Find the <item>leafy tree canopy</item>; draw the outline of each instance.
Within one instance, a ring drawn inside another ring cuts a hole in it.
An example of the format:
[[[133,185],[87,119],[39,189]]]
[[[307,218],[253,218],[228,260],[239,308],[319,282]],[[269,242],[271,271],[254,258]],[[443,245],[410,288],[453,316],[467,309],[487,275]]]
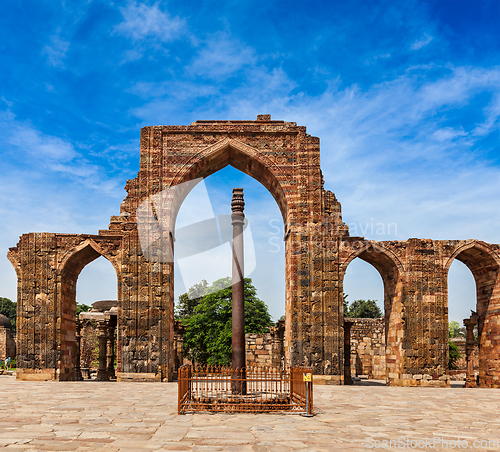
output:
[[[175,318],[178,320],[182,320],[187,319],[194,315],[194,308],[199,304],[202,297],[208,293],[212,287],[208,285],[207,280],[202,280],[201,282],[196,284],[189,288],[188,293],[183,294],[179,296],[179,301],[175,309]]]
[[[77,319],[80,313],[89,311],[91,308],[92,307],[84,304],[77,303],[76,309],[76,313]]]
[[[188,357],[196,362],[207,364],[216,364],[225,365],[230,364],[232,352],[231,342],[232,338],[232,291],[231,278],[223,278],[216,281],[209,287],[205,280],[200,283],[204,288],[205,294],[197,299],[195,303],[181,305],[182,301],[189,297],[185,294],[179,298],[180,302],[180,308],[185,309],[183,323],[186,327],[184,338],[184,349]],[[265,303],[257,297],[256,289],[249,278],[245,278],[244,290],[245,308],[245,333],[266,333],[272,324],[271,316]],[[191,308],[193,315],[188,315]]]
[[[10,320],[12,327],[13,332],[16,330],[17,314],[17,303],[12,301],[7,298],[0,297],[0,313],[6,316]]]
[[[462,357],[462,356],[457,345],[456,345],[451,342],[449,342],[449,368],[450,370],[454,370],[458,369],[457,361]]]
[[[460,326],[459,322],[455,321],[451,321],[450,323],[449,321],[449,338],[452,338],[465,337],[465,328]]]
[[[344,317],[351,318],[379,318],[384,316],[381,310],[377,305],[375,300],[357,300],[353,301],[350,305],[347,299],[347,295],[344,295]]]

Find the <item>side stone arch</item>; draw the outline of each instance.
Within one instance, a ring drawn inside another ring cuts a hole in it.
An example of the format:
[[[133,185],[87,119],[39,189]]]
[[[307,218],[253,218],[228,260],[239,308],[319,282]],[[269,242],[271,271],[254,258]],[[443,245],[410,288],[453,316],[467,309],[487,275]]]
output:
[[[460,242],[457,246],[452,248],[453,250],[452,254],[448,258],[445,264],[445,270],[448,271],[454,260],[457,259],[464,263],[472,272],[480,268],[491,267],[491,268],[500,267],[500,257],[495,250],[485,243],[477,240],[468,240],[464,242]]]
[[[94,260],[102,256],[106,259],[113,265],[115,272],[119,273],[119,262],[116,253],[109,253],[109,251],[104,249],[92,238],[86,238],[79,244],[68,250],[63,250],[58,257],[57,267],[56,267],[59,272],[67,272],[70,267],[75,266],[78,268],[81,266],[79,273],[84,267]],[[72,263],[67,263],[71,261],[75,261]]]
[[[404,356],[403,349],[404,327],[402,293],[404,270],[403,265],[397,256],[389,249],[384,248],[383,243],[371,241],[354,240],[343,241],[340,250],[341,262],[339,280],[343,282],[348,266],[354,259],[359,258],[372,265],[379,273],[382,279],[384,288],[384,312],[386,381],[387,385],[395,385],[400,381],[404,372]],[[350,354],[343,357],[346,361],[345,366],[350,365]]]
[[[118,249],[120,245],[116,239],[111,241],[111,247],[108,239],[97,238],[104,245],[108,245],[108,251],[99,245],[94,238],[83,238],[81,243],[67,250],[63,250],[58,257],[58,264],[56,269],[58,294],[58,332],[59,336],[57,348],[59,352],[58,377],[61,381],[71,381],[76,379],[77,354],[76,335],[76,290],[78,278],[83,268],[101,256],[105,258],[112,264],[117,276],[117,286],[119,291],[120,272],[116,253],[109,253],[110,248]],[[120,293],[117,298],[120,299]]]
[[[451,253],[444,266],[447,276],[452,262],[456,259],[465,264],[473,274],[476,286],[476,307],[478,332],[479,360],[479,387],[500,387],[500,363],[499,359],[500,351],[500,258],[497,245],[493,247],[483,242],[473,240],[455,243],[450,249]]]
[[[75,363],[76,279],[84,266],[101,255],[107,257],[113,264],[116,271],[120,266],[122,237],[118,234],[109,231],[106,235],[87,235],[44,233],[31,233],[22,235],[17,246],[9,250],[9,257],[18,267],[18,293],[17,378],[23,380],[45,380],[49,379],[70,380],[75,379]]]

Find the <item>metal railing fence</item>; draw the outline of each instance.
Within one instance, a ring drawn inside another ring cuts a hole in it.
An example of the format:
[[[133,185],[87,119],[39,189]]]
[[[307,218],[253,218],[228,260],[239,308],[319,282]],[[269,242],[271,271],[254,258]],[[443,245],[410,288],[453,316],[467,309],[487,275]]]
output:
[[[270,367],[248,367],[244,369],[233,369],[228,366],[215,366],[183,365],[178,372],[178,412],[207,411],[240,412],[306,411],[312,414],[313,398],[312,381],[306,383],[304,374],[312,374],[312,369],[303,367],[293,367],[289,369],[285,369]]]

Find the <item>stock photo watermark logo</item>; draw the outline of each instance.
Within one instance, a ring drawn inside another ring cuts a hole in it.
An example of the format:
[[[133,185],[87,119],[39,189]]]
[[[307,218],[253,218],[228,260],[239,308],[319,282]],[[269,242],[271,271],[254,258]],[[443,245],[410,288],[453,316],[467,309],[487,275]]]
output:
[[[231,215],[215,215],[203,178],[198,178],[166,189],[145,199],[136,210],[138,233],[143,255],[147,261],[157,263],[177,263],[186,290],[204,279],[214,281],[231,275],[232,257],[232,234]],[[250,275],[256,267],[255,249],[250,226],[246,218],[243,233],[245,249],[244,277]],[[177,214],[186,197],[191,193],[190,200],[185,207],[182,218],[177,219]],[[230,204],[226,208],[230,212]]]
[[[336,252],[343,250],[349,249],[353,252],[366,248],[366,252],[371,253],[382,251],[384,249],[373,240],[373,234],[379,240],[397,236],[398,231],[396,223],[376,223],[372,221],[366,224],[350,223],[347,229],[349,235],[345,235],[346,227],[344,223],[327,218],[324,222],[310,223],[302,225],[298,228],[309,240],[299,242],[294,244],[294,251],[298,251],[306,253],[313,249],[320,250],[327,248],[331,251]],[[293,227],[290,225],[283,226],[282,220],[274,218],[268,221],[269,230],[268,239],[268,251],[271,253],[281,253],[284,242],[283,237],[283,228],[288,231]],[[363,236],[369,234],[372,238],[368,239]],[[371,245],[367,248],[368,243]]]
[[[371,449],[398,450],[437,450],[441,449],[450,450],[477,450],[480,448],[495,448],[497,451],[500,445],[500,441],[496,439],[474,439],[476,440],[458,438],[450,439],[436,436],[434,437],[417,438],[402,437],[395,439],[386,439],[380,440],[370,437],[366,438],[366,448]]]

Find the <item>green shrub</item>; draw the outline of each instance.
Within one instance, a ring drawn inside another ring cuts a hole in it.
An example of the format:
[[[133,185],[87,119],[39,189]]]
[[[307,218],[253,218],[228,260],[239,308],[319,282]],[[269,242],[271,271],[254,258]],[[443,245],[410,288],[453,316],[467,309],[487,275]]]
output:
[[[448,363],[449,370],[454,370],[458,369],[458,367],[456,363],[462,356],[457,346],[451,342],[449,342],[449,365]]]

